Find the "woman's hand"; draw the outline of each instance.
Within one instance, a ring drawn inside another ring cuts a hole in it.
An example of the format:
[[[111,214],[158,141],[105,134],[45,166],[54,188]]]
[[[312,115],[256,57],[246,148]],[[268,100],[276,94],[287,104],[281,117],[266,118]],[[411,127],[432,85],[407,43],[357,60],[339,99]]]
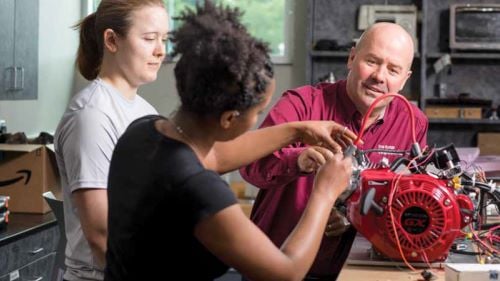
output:
[[[326,163],[319,168],[315,178],[314,185],[314,192],[319,192],[328,197],[333,203],[344,190],[348,187],[350,179],[352,172],[352,158],[348,157],[344,158],[342,153],[338,152],[333,155]]]
[[[320,167],[325,164],[327,160],[333,157],[334,153],[330,150],[326,148],[318,146],[310,146],[300,153],[297,159],[297,164],[301,173],[312,173],[316,171]]]
[[[346,127],[339,124],[333,121],[303,121],[297,123],[299,124],[300,138],[303,143],[311,145],[321,146],[329,149],[335,152],[340,152],[354,141],[358,137],[353,132]]]

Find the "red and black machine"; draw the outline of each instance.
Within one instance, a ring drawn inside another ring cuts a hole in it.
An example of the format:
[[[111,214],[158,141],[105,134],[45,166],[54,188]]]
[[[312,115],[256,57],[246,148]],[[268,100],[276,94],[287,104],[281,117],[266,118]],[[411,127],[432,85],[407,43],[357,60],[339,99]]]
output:
[[[494,184],[476,181],[475,175],[470,175],[461,169],[460,160],[453,144],[444,147],[420,150],[417,142],[414,146],[403,156],[390,163],[383,161],[379,163],[371,163],[363,152],[351,145],[345,152],[353,156],[353,173],[349,187],[339,198],[336,205],[345,210],[346,216],[351,223],[365,238],[371,242],[374,249],[391,260],[402,260],[408,263],[427,263],[445,260],[454,241],[462,234],[461,230],[475,219],[476,210],[473,193],[482,190],[489,193],[500,203],[500,191]],[[389,94],[393,96],[400,96],[396,94]]]

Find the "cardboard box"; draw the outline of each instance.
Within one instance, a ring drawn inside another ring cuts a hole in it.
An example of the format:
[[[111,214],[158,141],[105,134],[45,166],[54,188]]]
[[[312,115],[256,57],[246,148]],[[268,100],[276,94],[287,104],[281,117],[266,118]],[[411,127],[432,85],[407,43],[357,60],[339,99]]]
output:
[[[479,148],[481,156],[482,155],[500,155],[500,133],[478,133],[477,144]]]
[[[54,152],[52,148],[44,145],[18,144],[0,144],[0,195],[5,195],[10,196],[9,209],[11,212],[32,213],[37,213],[41,214],[49,212],[50,210],[42,195],[45,191],[51,191],[55,194],[60,194],[60,186],[58,170]]]
[[[250,218],[251,213],[253,205],[253,200],[251,200],[239,199],[239,203],[243,211],[248,218]]]
[[[246,185],[244,182],[240,181],[234,181],[230,183],[230,186],[232,190],[237,198],[245,198],[245,195]]]
[[[448,281],[487,281],[500,280],[500,264],[445,264],[445,280]]]
[[[458,119],[482,119],[482,107],[460,107],[438,106],[427,106],[425,109],[425,113],[429,119],[438,118],[442,118],[447,119],[445,118]]]

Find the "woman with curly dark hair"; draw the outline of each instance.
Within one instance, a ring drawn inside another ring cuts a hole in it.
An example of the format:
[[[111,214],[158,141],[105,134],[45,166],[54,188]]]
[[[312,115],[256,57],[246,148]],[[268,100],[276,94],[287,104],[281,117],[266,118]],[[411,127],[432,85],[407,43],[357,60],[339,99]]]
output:
[[[171,35],[175,46],[174,53],[181,56],[175,68],[177,88],[182,104],[177,112],[168,119],[160,116],[150,116],[139,119],[132,123],[117,144],[111,162],[108,193],[109,203],[109,223],[106,280],[211,280],[223,274],[229,266],[235,268],[247,278],[254,280],[300,280],[306,273],[316,254],[332,207],[337,197],[347,186],[351,171],[351,161],[340,154],[341,146],[330,136],[343,132],[343,127],[331,121],[294,122],[247,132],[256,123],[258,114],[268,105],[275,88],[273,69],[269,59],[267,45],[251,36],[240,22],[240,11],[215,5],[206,0],[205,5],[181,13],[182,26]],[[321,144],[332,150],[331,156],[317,173],[314,190],[300,222],[284,244],[279,249],[244,214],[231,190],[219,175],[256,160],[290,143],[299,141],[316,145]],[[350,143],[356,136],[348,130],[341,143]]]

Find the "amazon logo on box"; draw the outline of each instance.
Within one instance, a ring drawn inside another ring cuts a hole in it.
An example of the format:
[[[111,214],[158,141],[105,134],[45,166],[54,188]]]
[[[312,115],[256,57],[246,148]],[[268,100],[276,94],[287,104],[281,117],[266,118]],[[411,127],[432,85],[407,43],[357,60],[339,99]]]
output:
[[[5,195],[10,197],[9,204],[9,212],[34,213],[44,214],[50,211],[49,207],[42,196],[44,192],[51,191],[56,194],[60,193],[60,187],[58,170],[54,152],[50,146],[29,144],[0,144],[0,195]]]

